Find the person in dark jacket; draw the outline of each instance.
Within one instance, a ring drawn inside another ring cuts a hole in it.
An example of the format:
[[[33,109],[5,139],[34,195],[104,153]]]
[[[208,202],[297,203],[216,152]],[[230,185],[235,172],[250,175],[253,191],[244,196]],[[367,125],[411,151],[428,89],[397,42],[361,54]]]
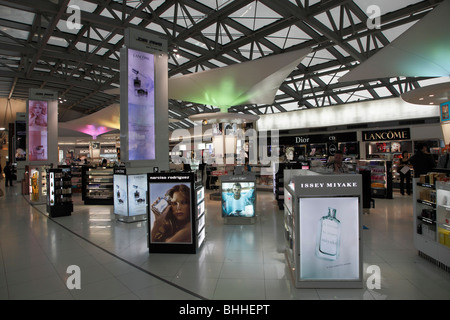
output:
[[[432,156],[427,150],[427,145],[424,143],[418,143],[416,153],[410,158],[410,162],[413,166],[414,170],[414,177],[419,179],[420,175],[425,174],[433,170],[436,166],[435,161]]]
[[[409,196],[411,193],[411,171],[408,166],[410,160],[408,155],[408,151],[403,151],[402,156],[400,160],[400,164],[398,168],[398,172],[400,176],[400,191],[402,195],[404,195],[405,187],[406,185],[406,191]]]
[[[5,177],[5,187],[8,186],[8,180],[10,186],[13,186],[12,182],[13,178],[13,174],[12,169],[10,162],[7,162],[7,163],[4,169]]]

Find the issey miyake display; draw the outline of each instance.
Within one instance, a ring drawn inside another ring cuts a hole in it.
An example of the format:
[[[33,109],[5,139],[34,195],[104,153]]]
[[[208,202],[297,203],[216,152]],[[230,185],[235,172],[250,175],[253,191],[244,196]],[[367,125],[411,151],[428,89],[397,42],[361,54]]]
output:
[[[320,219],[318,237],[316,245],[316,256],[328,260],[336,260],[339,255],[340,243],[341,227],[341,223],[336,217],[336,209],[329,207],[328,210],[328,214],[324,216]]]

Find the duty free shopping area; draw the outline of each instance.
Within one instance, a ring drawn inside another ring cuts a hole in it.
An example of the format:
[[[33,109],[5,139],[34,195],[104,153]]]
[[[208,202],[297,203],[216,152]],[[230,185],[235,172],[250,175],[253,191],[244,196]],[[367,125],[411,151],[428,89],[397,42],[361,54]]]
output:
[[[427,259],[419,256],[414,244],[412,196],[403,196],[394,191],[394,199],[377,199],[375,207],[361,217],[364,228],[362,232],[362,264],[363,284],[361,288],[345,289],[300,289],[295,287],[291,271],[286,262],[286,244],[283,213],[277,206],[272,193],[266,191],[258,192],[256,207],[259,214],[253,225],[224,225],[220,214],[220,202],[210,200],[206,192],[206,240],[197,254],[185,254],[149,253],[147,245],[147,222],[125,223],[116,220],[112,206],[84,205],[79,196],[74,196],[74,212],[70,216],[51,218],[46,214],[46,205],[31,205],[20,192],[20,185],[6,188],[6,197],[1,198],[1,255],[0,290],[2,300],[44,300],[75,299],[124,300],[128,299],[197,300],[205,299],[226,300],[333,300],[337,299],[350,300],[446,300],[450,298],[450,274]],[[71,273],[66,272],[69,265],[79,266],[81,270],[81,290],[68,289],[66,282]],[[380,272],[380,288],[368,288],[368,281],[373,272],[372,266],[378,267]]]
[[[444,301],[450,299],[450,164],[449,29],[450,0],[381,1],[375,5],[357,1],[240,1],[46,1],[5,0],[0,3],[0,164],[5,175],[0,178],[0,299],[4,301],[41,300],[152,300],[151,305],[176,303],[168,312],[180,312],[179,304],[237,301],[272,305],[281,300],[291,307],[300,301],[367,300]],[[429,166],[421,168],[414,159],[419,154]]]

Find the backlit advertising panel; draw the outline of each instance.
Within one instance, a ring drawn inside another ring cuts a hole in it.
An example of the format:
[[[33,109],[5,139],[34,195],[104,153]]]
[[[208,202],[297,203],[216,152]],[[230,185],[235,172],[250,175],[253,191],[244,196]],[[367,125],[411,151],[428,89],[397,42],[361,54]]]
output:
[[[318,197],[316,198],[300,198],[299,202],[300,249],[302,258],[300,262],[300,276],[302,280],[355,280],[359,279],[359,224],[358,220],[359,210],[359,197]]]
[[[222,217],[255,217],[255,192],[256,194],[255,182],[239,181],[234,182],[222,182]]]
[[[28,121],[29,143],[29,149],[28,151],[29,161],[48,161],[48,139],[47,141],[48,133],[48,102],[46,101],[29,100],[28,105]]]
[[[155,160],[155,100],[154,85],[155,81],[154,58],[152,54],[130,49],[128,49],[128,136],[129,160]]]
[[[193,222],[194,220],[195,193],[193,189],[193,175],[189,174],[161,173],[162,174],[149,174],[148,195],[149,193],[149,238],[150,250],[152,244],[170,246],[176,244],[186,245],[187,244],[193,244],[194,228]]]

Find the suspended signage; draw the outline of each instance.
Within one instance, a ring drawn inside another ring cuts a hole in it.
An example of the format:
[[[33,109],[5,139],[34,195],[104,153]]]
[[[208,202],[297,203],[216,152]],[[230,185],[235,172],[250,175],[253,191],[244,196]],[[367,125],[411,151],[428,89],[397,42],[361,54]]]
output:
[[[363,141],[377,141],[400,140],[409,140],[411,139],[410,130],[409,128],[403,128],[401,129],[380,130],[372,131],[363,131],[362,133],[362,137]]]

